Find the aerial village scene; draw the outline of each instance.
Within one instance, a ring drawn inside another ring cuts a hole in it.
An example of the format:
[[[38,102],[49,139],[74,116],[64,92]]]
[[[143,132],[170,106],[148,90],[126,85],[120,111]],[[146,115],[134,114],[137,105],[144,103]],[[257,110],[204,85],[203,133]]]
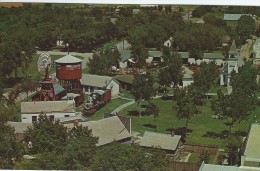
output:
[[[95,4],[21,3],[0,3],[0,149],[0,169],[31,170],[83,170],[106,171],[243,171],[260,170],[260,87],[259,83],[260,65],[260,7],[248,6],[181,5]]]

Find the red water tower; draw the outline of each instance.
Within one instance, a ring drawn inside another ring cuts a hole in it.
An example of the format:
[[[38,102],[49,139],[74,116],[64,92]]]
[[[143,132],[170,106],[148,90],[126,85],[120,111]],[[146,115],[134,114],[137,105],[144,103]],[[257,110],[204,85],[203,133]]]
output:
[[[80,80],[82,77],[82,60],[70,55],[68,55],[56,60],[55,59],[56,69],[56,76],[59,81],[61,86],[67,90],[67,92],[69,92],[78,93],[82,91]]]

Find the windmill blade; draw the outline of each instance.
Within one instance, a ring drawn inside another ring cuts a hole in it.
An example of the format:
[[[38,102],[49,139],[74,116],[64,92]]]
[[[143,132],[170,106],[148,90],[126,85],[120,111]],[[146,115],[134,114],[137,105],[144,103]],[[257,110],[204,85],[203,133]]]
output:
[[[38,70],[40,73],[45,74],[46,74],[46,69],[50,70],[51,60],[51,56],[50,58],[49,54],[45,53],[42,53],[39,57],[37,62]]]

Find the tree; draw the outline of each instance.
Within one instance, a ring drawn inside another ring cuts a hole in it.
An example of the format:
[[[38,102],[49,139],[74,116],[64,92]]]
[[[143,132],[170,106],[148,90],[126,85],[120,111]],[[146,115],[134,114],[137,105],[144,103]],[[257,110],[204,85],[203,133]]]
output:
[[[171,52],[169,48],[167,47],[165,47],[163,51],[163,57],[162,55],[163,61],[162,66],[159,71],[159,81],[161,85],[164,85],[168,86],[173,83],[174,88],[176,88],[181,81],[184,74],[184,73],[182,65],[182,59],[180,55],[176,52]]]
[[[28,93],[31,92],[35,91],[37,85],[36,81],[33,80],[29,78],[26,78],[22,81],[21,86],[21,91],[25,92],[27,95],[27,99],[28,97]]]
[[[0,168],[3,169],[12,169],[14,165],[14,161],[17,160],[19,160],[21,157],[21,149],[19,144],[17,142],[16,144],[15,138],[14,129],[10,126],[6,124],[5,120],[1,120],[0,121],[0,133],[1,131],[0,138]],[[2,112],[4,111],[1,111],[0,115],[1,119],[2,119]]]
[[[159,110],[158,106],[157,106],[153,103],[149,103],[149,104],[146,109],[145,112],[145,113],[149,115],[153,115],[154,121],[155,132],[156,130],[157,132],[157,126],[155,124],[155,119],[159,117]]]
[[[34,159],[30,160],[26,159],[22,159],[21,161],[15,163],[15,165],[14,169],[21,170],[61,170],[66,169],[64,165],[65,165],[63,158],[58,154],[54,152],[49,152],[47,153],[37,154],[37,157]]]
[[[93,54],[93,58],[91,59],[88,60],[90,61],[86,64],[88,65],[90,69],[90,73],[100,75],[107,75],[111,74],[111,71],[113,66],[117,66],[118,63],[121,58],[121,56],[117,48],[116,47],[112,47],[108,46],[103,48],[98,51],[94,51]]]
[[[146,60],[148,57],[148,51],[149,50],[145,49],[144,45],[140,44],[135,44],[137,45],[132,45],[131,57],[133,58],[135,62],[134,66],[140,68],[144,67],[146,64]]]
[[[203,5],[196,7],[192,12],[192,16],[195,17],[200,17],[206,14],[207,13],[211,12],[211,11],[213,7],[212,6],[208,6]]]
[[[228,157],[228,161],[229,165],[234,165],[238,163],[239,159],[239,155],[238,151],[241,146],[242,142],[240,137],[232,135],[230,135],[227,140],[225,146],[225,151],[227,151]]]
[[[57,121],[54,122],[50,121],[46,114],[40,114],[39,117],[38,121],[33,123],[33,126],[29,127],[25,132],[25,138],[27,142],[31,141],[32,145],[32,153],[34,154],[38,153],[53,152],[62,152],[66,146],[67,140],[67,129]]]
[[[97,154],[94,158],[94,162],[92,166],[92,170],[102,171],[103,170],[113,170],[117,171],[124,170],[132,170],[136,171],[141,170],[152,170],[159,171],[168,170],[167,161],[166,162],[165,152],[164,152],[159,149],[148,149],[146,150],[141,147],[134,145],[128,146],[123,144],[113,143],[113,144],[102,147],[99,148]]]
[[[208,63],[204,62],[201,63],[199,68],[199,72],[194,74],[193,78],[194,80],[194,86],[202,89],[203,93],[205,93],[209,91],[211,87],[214,83],[214,82],[217,77],[218,76],[216,70],[217,72],[217,65],[213,61]]]
[[[176,116],[179,120],[182,119],[186,119],[184,135],[185,137],[187,132],[188,123],[192,116],[196,114],[197,112],[198,114],[198,110],[196,104],[195,106],[190,96],[188,95],[190,94],[186,94],[186,95],[181,98],[181,99],[177,101],[176,107],[173,108],[176,108],[177,115]]]
[[[153,79],[151,75],[147,74],[138,74],[140,75],[136,75],[133,81],[133,85],[132,88],[131,93],[134,97],[136,102],[138,103],[140,107],[139,111],[139,115],[141,118],[141,104],[143,100],[150,100],[151,97],[155,95],[155,92],[153,88]]]
[[[207,150],[203,150],[199,155],[199,157],[198,155],[200,162],[199,160],[199,164],[203,163],[201,162],[208,163],[210,159],[210,154]]]
[[[253,62],[246,62],[245,65],[240,68],[239,67],[239,72],[232,77],[234,78],[231,78],[232,92],[230,95],[226,95],[224,96],[219,90],[218,94],[218,98],[213,101],[212,109],[216,112],[221,116],[225,118],[227,118],[229,127],[229,133],[230,135],[232,131],[232,127],[246,119],[247,119],[248,115],[255,109],[256,98],[257,90],[258,92],[256,80],[257,72],[252,63]]]
[[[227,25],[225,21],[221,20],[223,19],[219,17],[212,13],[208,13],[210,14],[205,14],[203,17],[204,22],[205,20],[205,24],[209,24],[213,25],[217,27],[225,27]]]
[[[188,50],[189,54],[189,58],[194,58],[196,60],[203,59],[204,52],[199,48],[192,47]]]
[[[242,42],[245,43],[248,38],[250,38],[250,36],[254,34],[256,26],[254,19],[250,16],[244,15],[242,15],[238,21],[236,29],[237,33],[238,31],[238,35],[239,35]]]
[[[78,170],[87,169],[91,165],[93,157],[95,156],[96,150],[96,145],[98,141],[98,137],[93,137],[92,132],[92,130],[90,130],[86,127],[79,126],[75,126],[69,133],[69,137],[68,144],[65,150],[64,155],[65,168],[69,170]]]

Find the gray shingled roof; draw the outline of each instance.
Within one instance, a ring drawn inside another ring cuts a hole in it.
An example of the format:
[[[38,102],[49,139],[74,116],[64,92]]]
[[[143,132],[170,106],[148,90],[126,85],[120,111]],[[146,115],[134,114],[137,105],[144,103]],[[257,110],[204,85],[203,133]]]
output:
[[[76,120],[81,121],[87,121],[87,118],[86,118],[82,116],[69,116],[71,117],[67,117],[55,118],[57,119],[61,122],[60,123],[72,122]]]
[[[17,122],[13,122],[9,121],[8,120],[7,125],[9,125],[15,129],[15,133],[24,133],[25,130],[29,127],[33,125],[32,123],[27,123]]]
[[[233,54],[237,54],[238,52],[236,46],[235,40],[233,40],[232,43],[232,45],[231,45],[229,53]]]
[[[245,15],[253,17],[252,14],[224,14],[224,16],[223,20],[228,21],[238,21],[239,20],[241,16]]]
[[[180,141],[181,137],[180,135],[176,135],[172,136],[169,134],[165,134],[153,132],[145,131],[145,132],[142,139],[141,138],[141,142],[140,146],[147,147],[156,147],[167,150],[176,150],[177,147]]]
[[[47,113],[54,112],[62,112],[60,113],[67,112],[74,112],[76,111],[74,106],[74,102],[72,101],[36,101],[34,102],[21,102],[21,112],[22,114],[33,113],[39,113],[43,112]]]
[[[201,166],[199,171],[240,171],[240,168],[236,166],[227,166],[221,165],[205,164],[203,163]]]
[[[82,60],[75,57],[71,55],[67,55],[63,57],[56,60],[54,61],[57,63],[65,63],[63,64],[70,63],[77,63],[82,62]]]
[[[65,89],[58,84],[54,84],[54,94],[56,95],[65,90]]]
[[[149,57],[162,57],[162,52],[160,51],[149,51],[148,54]]]
[[[224,59],[224,56],[220,53],[204,53],[203,59]],[[181,56],[183,58],[189,58],[189,52],[178,52]]]
[[[121,121],[117,116],[112,116],[114,117],[111,117],[95,121],[81,122],[78,123],[84,127],[89,127],[87,128],[92,130],[93,137],[94,136],[95,136],[99,138],[99,140],[97,144],[97,146],[99,146],[111,143],[115,141],[124,140],[122,139],[130,138],[131,136],[130,132],[129,132]],[[71,128],[73,127],[73,124],[65,124],[66,127]]]
[[[187,78],[193,78],[193,72],[187,67],[183,66],[184,72],[183,78],[189,79]]]
[[[249,132],[246,146],[244,154],[247,161],[247,158],[250,158],[251,160],[255,159],[259,161],[257,162],[260,162],[260,135],[260,124],[252,124]]]
[[[120,84],[114,79],[112,78],[114,77],[104,76],[97,75],[87,74],[82,74],[81,84],[87,86],[100,87],[100,88],[104,87],[108,87],[107,86],[113,79],[116,83]]]
[[[123,62],[131,58],[131,50],[122,50],[120,51],[121,57],[121,61],[123,61]]]
[[[133,84],[134,76],[132,75],[116,75],[114,78],[119,81],[121,81],[129,84]]]

